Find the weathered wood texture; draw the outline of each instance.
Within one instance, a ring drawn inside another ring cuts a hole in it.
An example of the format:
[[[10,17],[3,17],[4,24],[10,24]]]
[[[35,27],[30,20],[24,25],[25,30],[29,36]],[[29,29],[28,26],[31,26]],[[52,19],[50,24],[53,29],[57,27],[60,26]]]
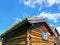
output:
[[[17,31],[15,32],[15,31],[10,34],[9,34],[4,38],[5,42],[4,40],[3,45],[53,45],[54,44],[53,39],[53,38],[48,31],[48,29],[44,26],[40,26],[40,27],[30,30],[29,29],[27,30],[21,31],[19,34],[19,31]],[[48,34],[48,40],[46,40],[42,39],[42,33],[43,31],[46,32],[47,36]],[[17,36],[16,34],[14,33],[17,33]],[[14,34],[16,35],[14,36],[13,36]],[[12,37],[10,37],[11,35]]]
[[[42,27],[39,27],[35,29],[29,31],[29,35],[30,39],[29,37],[30,44],[35,45],[53,45],[54,43],[53,42],[53,38],[50,34],[45,26],[40,26]],[[42,39],[42,33],[43,31],[47,33],[48,37],[48,40],[46,40]]]
[[[3,40],[3,45],[53,45],[54,44],[53,39],[53,35],[52,37],[48,30],[43,24],[42,26],[36,27],[38,28],[30,29],[30,30],[25,28],[23,29],[24,28],[20,29],[19,28],[14,31],[13,31],[5,36]],[[47,36],[48,34],[48,39],[46,40],[45,41],[42,37],[42,32],[46,32]]]
[[[3,45],[19,45],[24,44],[25,45],[26,43],[27,33],[26,35],[26,30],[22,31],[23,30],[16,30],[12,32],[5,36],[3,40]]]

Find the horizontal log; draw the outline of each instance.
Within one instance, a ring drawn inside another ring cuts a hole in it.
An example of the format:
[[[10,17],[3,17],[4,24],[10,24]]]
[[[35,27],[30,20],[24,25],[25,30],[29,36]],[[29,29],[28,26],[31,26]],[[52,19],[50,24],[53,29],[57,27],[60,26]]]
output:
[[[34,33],[41,34],[41,32],[39,30],[38,32],[34,30],[32,30],[28,33]]]
[[[40,29],[45,32],[48,32],[48,30],[45,26],[41,26]]]
[[[12,43],[6,43],[6,45],[18,45],[21,44],[19,45],[24,44],[25,45],[27,43],[24,41],[20,42]]]
[[[32,31],[31,30],[30,34],[35,36],[42,37],[42,34],[40,32]]]
[[[26,37],[22,37],[24,38],[13,39],[15,40],[9,40],[5,42],[17,42],[26,41]]]
[[[24,35],[19,36],[21,35],[15,37],[9,40],[15,40],[16,39],[23,38],[27,36],[25,33]]]
[[[49,41],[38,40],[32,39],[31,42],[34,43],[45,43]]]
[[[40,37],[29,34],[31,37],[31,38],[35,38],[42,39],[42,37]]]
[[[30,31],[34,31],[39,32],[41,33],[42,29],[41,31],[40,27],[37,28]]]
[[[49,45],[49,43],[32,43],[32,45]]]

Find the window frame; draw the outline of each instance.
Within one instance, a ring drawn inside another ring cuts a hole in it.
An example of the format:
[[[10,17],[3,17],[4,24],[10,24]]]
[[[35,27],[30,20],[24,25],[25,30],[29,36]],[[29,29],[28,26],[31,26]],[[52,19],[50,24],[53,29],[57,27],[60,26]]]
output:
[[[42,39],[44,40],[48,40],[48,36],[46,32],[42,31]]]

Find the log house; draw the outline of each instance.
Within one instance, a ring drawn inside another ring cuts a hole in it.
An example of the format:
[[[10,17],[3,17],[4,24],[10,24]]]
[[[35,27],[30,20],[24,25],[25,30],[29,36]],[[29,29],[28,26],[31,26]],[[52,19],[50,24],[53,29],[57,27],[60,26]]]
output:
[[[49,25],[46,21],[45,19],[39,18],[27,18],[18,23],[8,29],[7,30],[7,31],[2,34],[1,37],[3,39],[2,44],[5,45],[54,45],[53,37],[54,33],[53,34],[52,30]]]

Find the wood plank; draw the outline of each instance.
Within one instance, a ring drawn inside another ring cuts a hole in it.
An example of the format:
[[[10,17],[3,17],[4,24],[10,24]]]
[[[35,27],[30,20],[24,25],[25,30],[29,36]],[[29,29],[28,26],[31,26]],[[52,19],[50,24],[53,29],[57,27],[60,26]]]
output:
[[[40,42],[46,43],[48,41],[38,40],[32,39],[31,42],[34,43],[42,43]]]
[[[49,43],[32,43],[32,45],[49,45]]]
[[[28,35],[38,36],[36,37],[41,37],[42,39],[42,35],[40,34],[35,33],[32,33]]]
[[[34,32],[38,34],[41,34],[41,32],[38,32],[34,30],[32,30],[28,33],[34,33]]]
[[[48,30],[45,26],[41,26],[40,29],[45,32],[48,32]]]
[[[31,37],[32,38],[36,38],[43,39],[40,37],[36,36],[29,34]]]
[[[38,28],[31,30],[32,31],[40,32],[41,34],[41,30],[39,26]]]
[[[20,36],[20,35],[9,40],[13,40],[25,37],[28,35],[25,34],[23,35]]]

